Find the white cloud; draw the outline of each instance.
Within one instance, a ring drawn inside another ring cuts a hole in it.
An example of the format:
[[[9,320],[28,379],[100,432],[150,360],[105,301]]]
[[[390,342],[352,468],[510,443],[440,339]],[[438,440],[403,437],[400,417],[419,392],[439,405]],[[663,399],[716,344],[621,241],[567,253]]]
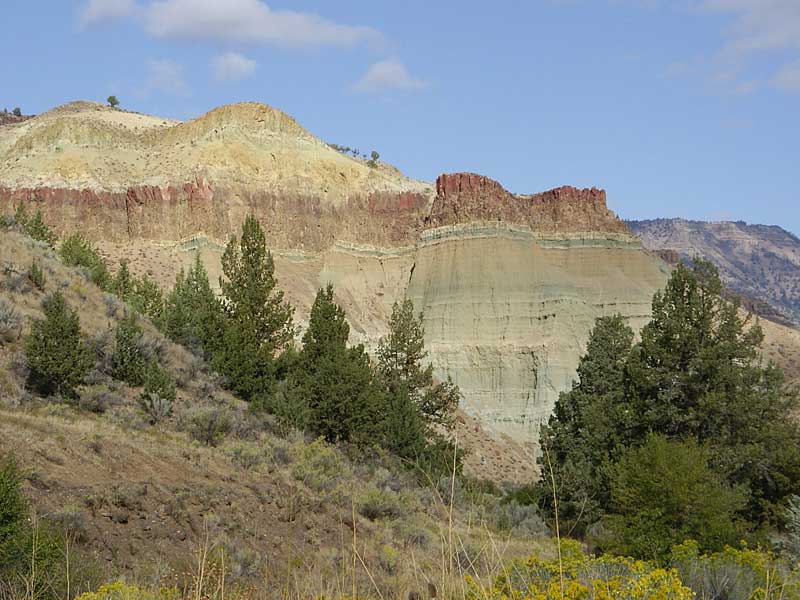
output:
[[[418,90],[426,87],[427,83],[421,80],[413,78],[404,65],[396,60],[390,59],[375,63],[369,67],[365,74],[353,85],[353,89],[360,92],[374,93],[391,90]]]
[[[800,60],[789,64],[780,69],[771,82],[774,87],[782,91],[793,93],[800,93]]]
[[[120,19],[130,16],[135,13],[137,7],[134,0],[88,0],[81,8],[79,14],[79,23],[82,28],[89,27],[105,21]]]
[[[794,48],[800,48],[800,2],[796,0],[700,0],[699,7],[706,11],[734,15],[735,23],[728,33],[730,39],[726,49],[732,52],[743,53]]]
[[[287,10],[274,10],[260,0],[155,0],[144,8],[145,29],[152,35],[159,38],[219,41],[229,43],[245,43],[271,45],[286,47],[327,46],[352,46],[362,43],[375,43],[381,40],[381,34],[373,28],[340,24],[314,14]]]
[[[256,69],[257,65],[256,61],[234,52],[228,52],[214,58],[211,63],[213,73],[216,80],[221,82],[232,81],[239,81],[252,76]]]
[[[145,89],[146,93],[159,92],[175,96],[186,96],[190,95],[190,90],[184,79],[183,70],[182,66],[174,61],[166,59],[151,61],[148,66],[149,74]]]

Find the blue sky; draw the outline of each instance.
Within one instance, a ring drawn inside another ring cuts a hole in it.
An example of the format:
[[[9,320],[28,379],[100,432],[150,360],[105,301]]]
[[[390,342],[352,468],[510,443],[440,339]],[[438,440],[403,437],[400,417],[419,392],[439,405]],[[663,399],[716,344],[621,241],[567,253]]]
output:
[[[0,108],[18,106],[32,114],[74,99],[102,100],[115,93],[126,108],[185,120],[221,104],[252,99],[281,108],[326,141],[372,150],[413,177],[432,180],[441,172],[472,171],[493,177],[513,192],[528,193],[566,184],[607,188],[610,207],[626,218],[681,217],[701,219],[736,219],[779,225],[800,234],[800,0],[650,0],[406,1],[148,0],[35,1],[4,0],[2,12],[7,22],[0,40]]]

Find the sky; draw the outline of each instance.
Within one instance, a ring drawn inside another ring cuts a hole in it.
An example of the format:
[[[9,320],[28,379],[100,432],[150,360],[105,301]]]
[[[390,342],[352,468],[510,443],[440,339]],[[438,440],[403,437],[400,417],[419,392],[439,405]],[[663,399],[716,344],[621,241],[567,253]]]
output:
[[[776,224],[800,235],[800,0],[416,0],[398,2],[350,0],[265,1],[259,0],[3,0],[4,33],[0,40],[0,106],[34,114],[75,99],[103,101],[112,93],[120,99],[122,108],[179,119],[193,118],[221,104],[257,100],[284,110],[323,140],[378,153],[411,177],[432,181],[442,172],[470,171],[493,177],[514,193],[532,193],[563,185],[606,188],[610,207],[625,219],[669,217]]]

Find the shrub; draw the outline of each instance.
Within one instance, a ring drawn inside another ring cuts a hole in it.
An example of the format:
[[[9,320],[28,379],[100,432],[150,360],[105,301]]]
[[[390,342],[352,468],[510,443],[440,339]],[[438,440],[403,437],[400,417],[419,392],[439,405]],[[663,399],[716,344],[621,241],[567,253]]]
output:
[[[162,588],[157,591],[153,591],[118,581],[113,583],[100,586],[95,592],[86,592],[78,596],[75,600],[179,600],[181,595],[177,588]]]
[[[229,449],[228,453],[233,463],[243,469],[250,469],[254,468],[263,462],[265,458],[263,452],[256,446],[252,444],[243,443],[239,443]]]
[[[44,289],[45,281],[45,277],[43,272],[37,261],[34,260],[28,272],[28,277],[31,282],[35,287],[41,291],[45,290]]]
[[[370,520],[374,520],[386,518],[393,519],[400,518],[403,514],[403,507],[397,494],[393,492],[379,489],[375,487],[369,487],[358,500],[358,512]]]
[[[517,501],[513,501],[496,503],[489,518],[491,526],[500,531],[508,531],[531,536],[545,536],[549,533],[549,529],[541,517],[538,508],[534,505],[520,505]]]
[[[25,354],[30,371],[28,381],[30,386],[41,393],[48,395],[58,393],[72,397],[76,387],[82,383],[93,366],[92,354],[81,339],[80,324],[77,312],[69,309],[60,291],[56,291],[43,300],[44,319],[37,319],[33,321],[30,334],[25,343]]]
[[[0,344],[10,343],[15,341],[20,337],[22,323],[22,319],[14,307],[3,299],[0,299]]]
[[[82,389],[78,405],[82,409],[93,413],[102,414],[109,410],[113,406],[120,404],[120,398],[104,385],[93,385],[93,386]]]
[[[207,446],[215,447],[224,440],[230,431],[232,426],[231,412],[224,406],[212,406],[197,409],[189,415],[188,424],[188,432],[193,439]]]
[[[734,514],[745,505],[743,489],[730,487],[721,476],[710,470],[708,452],[693,441],[671,442],[661,435],[650,435],[642,447],[628,451],[611,469],[612,513],[605,520],[612,533],[607,547],[620,554],[631,555],[663,563],[668,557],[672,546],[690,538],[697,539],[702,550],[720,550],[728,543],[735,543],[739,538]]]
[[[109,285],[109,275],[106,263],[93,244],[79,233],[74,233],[63,240],[59,248],[59,254],[63,262],[69,266],[82,267],[88,270],[90,280],[103,289],[107,289]]]
[[[330,491],[346,472],[346,467],[339,453],[331,446],[326,443],[321,438],[309,444],[300,443],[295,452],[295,462],[292,468],[292,475],[296,480],[304,482],[310,488],[319,491]]]
[[[627,558],[603,556],[598,558],[584,554],[577,543],[570,540],[562,540],[561,545],[562,560],[543,560],[534,555],[523,561],[516,561],[495,579],[491,587],[486,588],[467,575],[468,592],[466,597],[471,600],[498,600],[510,598],[516,600],[613,600],[644,600],[656,598],[664,600],[693,600],[692,591],[682,583],[676,571],[658,568],[648,563]]]
[[[759,549],[725,547],[722,551],[711,554],[700,554],[698,544],[691,539],[672,549],[671,564],[679,574],[683,583],[692,590],[697,598],[706,598],[712,600],[750,600],[777,597],[792,600],[800,599],[800,584],[791,565],[779,560],[769,552]]]
[[[120,102],[115,95],[110,95],[107,99],[108,105],[113,108],[116,108],[120,103]]]
[[[15,107],[12,111],[12,114],[18,117],[20,117],[22,116],[22,112],[20,108],[19,107]]]
[[[144,379],[144,389],[139,397],[139,405],[145,413],[151,424],[156,424],[168,418],[172,413],[176,395],[175,383],[167,371],[159,366],[156,361],[151,361],[146,368]]]

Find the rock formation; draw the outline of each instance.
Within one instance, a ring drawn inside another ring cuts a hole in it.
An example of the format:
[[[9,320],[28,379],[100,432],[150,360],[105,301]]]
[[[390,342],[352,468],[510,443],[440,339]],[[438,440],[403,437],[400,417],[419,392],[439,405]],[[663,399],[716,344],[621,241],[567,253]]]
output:
[[[663,260],[644,252],[623,223],[607,208],[604,190],[564,187],[534,195],[514,195],[489,178],[465,173],[441,175],[434,186],[407,178],[386,164],[376,167],[342,155],[301,128],[291,117],[259,104],[225,106],[187,123],[170,122],[87,103],[74,103],[0,130],[0,212],[10,213],[20,201],[42,209],[46,221],[61,233],[79,229],[96,241],[109,256],[129,258],[133,268],[150,272],[169,285],[177,269],[198,250],[215,276],[223,243],[251,212],[261,220],[275,255],[278,277],[303,320],[318,286],[333,282],[357,339],[372,347],[384,333],[392,302],[409,296],[424,315],[428,344],[438,377],[451,376],[465,394],[464,408],[488,430],[534,444],[539,423],[547,418],[559,393],[568,388],[595,317],[620,312],[638,329],[648,318],[652,293],[664,283],[668,270]]]

